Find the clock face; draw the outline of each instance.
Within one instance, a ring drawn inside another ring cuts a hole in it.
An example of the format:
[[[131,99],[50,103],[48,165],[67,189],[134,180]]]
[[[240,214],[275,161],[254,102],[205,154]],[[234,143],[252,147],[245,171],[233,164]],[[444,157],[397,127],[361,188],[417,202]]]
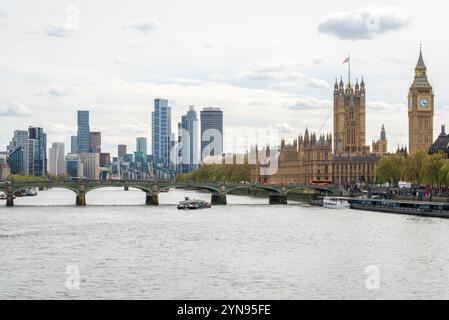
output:
[[[428,98],[424,97],[419,100],[419,105],[420,109],[427,110],[430,108],[430,103]]]

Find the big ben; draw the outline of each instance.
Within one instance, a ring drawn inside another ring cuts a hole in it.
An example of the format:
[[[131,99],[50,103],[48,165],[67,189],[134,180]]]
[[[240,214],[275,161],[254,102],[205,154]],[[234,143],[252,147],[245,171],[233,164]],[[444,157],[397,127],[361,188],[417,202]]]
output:
[[[433,89],[427,78],[427,69],[423,58],[422,51],[421,49],[418,63],[415,69],[415,76],[414,81],[410,88],[408,98],[409,135],[409,152],[412,154],[418,151],[428,151],[433,141],[433,127],[434,105],[434,94]]]

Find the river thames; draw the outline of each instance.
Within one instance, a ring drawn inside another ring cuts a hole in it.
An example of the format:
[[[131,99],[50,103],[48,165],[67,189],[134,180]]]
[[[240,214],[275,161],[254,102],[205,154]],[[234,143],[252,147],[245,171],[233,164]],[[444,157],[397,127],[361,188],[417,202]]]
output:
[[[87,195],[87,208],[74,207],[75,195],[67,190],[40,191],[38,197],[16,198],[14,208],[5,208],[5,201],[0,202],[0,299],[431,299],[449,299],[449,220],[416,217],[348,210],[331,210],[295,203],[284,206],[267,206],[268,199],[239,196],[228,196],[229,205],[194,211],[176,210],[176,203],[186,196],[210,200],[210,194],[179,190],[160,194],[161,207],[145,207],[145,194],[137,190],[106,189],[92,192]]]

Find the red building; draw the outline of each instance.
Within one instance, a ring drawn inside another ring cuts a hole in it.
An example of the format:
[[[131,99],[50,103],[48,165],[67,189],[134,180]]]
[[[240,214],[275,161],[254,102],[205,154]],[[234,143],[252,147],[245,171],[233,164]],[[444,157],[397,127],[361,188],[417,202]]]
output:
[[[95,153],[101,153],[101,132],[90,132],[89,137],[89,146],[90,152]]]

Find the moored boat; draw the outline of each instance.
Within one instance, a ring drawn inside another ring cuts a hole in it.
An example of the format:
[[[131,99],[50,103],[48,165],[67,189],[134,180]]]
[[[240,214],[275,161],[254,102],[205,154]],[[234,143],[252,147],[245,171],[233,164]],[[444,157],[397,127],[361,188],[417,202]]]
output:
[[[322,205],[324,208],[335,209],[345,209],[350,208],[350,205],[347,199],[343,198],[329,197],[327,197],[322,200]]]
[[[449,203],[432,202],[412,201],[391,200],[371,199],[353,199],[349,201],[351,209],[367,211],[374,211],[378,212],[402,214],[429,217],[449,218]]]

